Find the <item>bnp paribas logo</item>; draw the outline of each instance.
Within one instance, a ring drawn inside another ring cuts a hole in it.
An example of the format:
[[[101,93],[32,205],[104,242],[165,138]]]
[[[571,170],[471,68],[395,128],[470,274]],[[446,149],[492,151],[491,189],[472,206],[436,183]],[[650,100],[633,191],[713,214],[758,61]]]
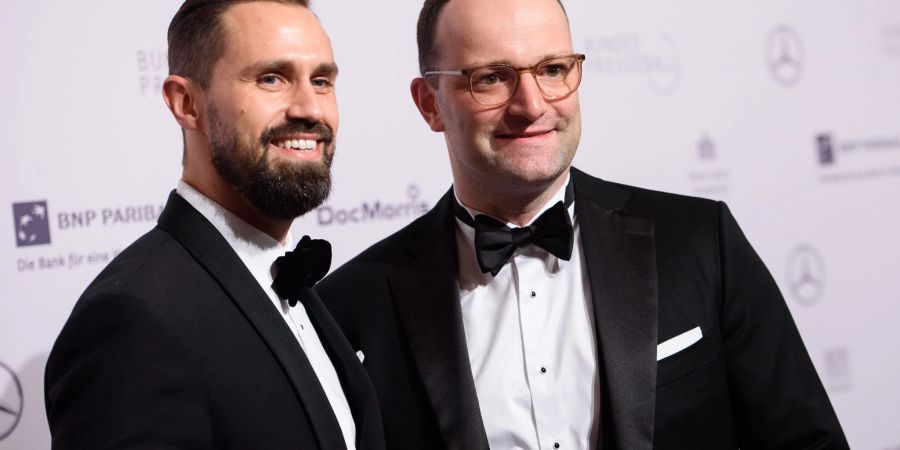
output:
[[[47,201],[34,201],[32,202],[13,203],[13,208],[14,228],[17,247],[22,247],[49,244],[51,243]]]

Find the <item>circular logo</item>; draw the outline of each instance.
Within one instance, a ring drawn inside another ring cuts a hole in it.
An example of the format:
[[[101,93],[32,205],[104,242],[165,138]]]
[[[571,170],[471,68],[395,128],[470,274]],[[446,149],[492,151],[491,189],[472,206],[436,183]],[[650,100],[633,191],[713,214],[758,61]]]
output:
[[[792,251],[788,260],[788,272],[789,287],[792,294],[801,304],[812,305],[818,302],[824,292],[825,282],[825,267],[824,260],[819,252],[813,247],[807,244],[801,244]]]
[[[644,43],[648,65],[647,80],[652,90],[661,95],[669,95],[677,90],[681,76],[681,64],[677,45],[673,37],[666,33],[659,33],[655,39],[646,39]]]
[[[18,424],[21,418],[24,402],[22,386],[17,376],[14,371],[0,361],[0,441],[6,439],[14,430]]]
[[[787,87],[791,87],[797,84],[802,76],[805,63],[805,56],[802,42],[797,32],[787,25],[778,25],[770,32],[766,43],[765,60],[770,73],[778,84]]]

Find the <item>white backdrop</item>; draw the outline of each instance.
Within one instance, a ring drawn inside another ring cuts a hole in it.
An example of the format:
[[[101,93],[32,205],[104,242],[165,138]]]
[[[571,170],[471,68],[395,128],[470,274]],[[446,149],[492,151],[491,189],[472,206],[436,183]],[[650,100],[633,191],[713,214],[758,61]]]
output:
[[[576,50],[588,54],[581,92],[585,131],[575,165],[604,179],[727,201],[782,289],[854,449],[899,450],[900,350],[894,330],[900,316],[900,201],[900,3],[895,0],[764,0],[753,2],[567,0]],[[158,92],[167,71],[165,30],[181,0],[130,1],[0,0],[0,212],[0,298],[0,449],[42,449],[50,446],[43,406],[43,370],[49,349],[79,294],[110,257],[151,227],[180,174],[181,138]],[[417,71],[414,26],[421,0],[360,1],[318,0],[313,6],[332,38],[341,71],[338,85],[341,114],[334,192],[326,205],[297,222],[294,232],[330,239],[335,247],[335,266],[405,224],[434,204],[451,183],[442,136],[429,132],[408,95],[408,84]]]

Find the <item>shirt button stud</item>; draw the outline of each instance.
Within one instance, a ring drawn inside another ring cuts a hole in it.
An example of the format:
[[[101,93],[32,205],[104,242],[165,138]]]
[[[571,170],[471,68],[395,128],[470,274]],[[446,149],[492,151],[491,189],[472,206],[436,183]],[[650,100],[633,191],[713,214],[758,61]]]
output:
[[[540,369],[540,373],[543,374],[545,374],[547,371],[546,367],[541,367]]]
[[[537,295],[535,291],[531,291],[530,296],[531,298],[535,298]]]
[[[554,447],[555,449],[559,449],[560,447],[560,445],[557,441],[555,444],[554,442]]]

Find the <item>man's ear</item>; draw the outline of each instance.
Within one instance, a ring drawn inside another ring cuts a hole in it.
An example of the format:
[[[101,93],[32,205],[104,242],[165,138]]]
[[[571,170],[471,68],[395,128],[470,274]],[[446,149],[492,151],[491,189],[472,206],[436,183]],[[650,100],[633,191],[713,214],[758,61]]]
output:
[[[198,130],[201,126],[201,89],[189,79],[176,75],[170,75],[163,81],[163,95],[165,102],[175,119],[184,130]]]
[[[420,113],[433,131],[437,132],[441,132],[445,131],[444,125],[437,106],[435,88],[431,86],[426,78],[418,77],[411,82],[410,88],[413,99]]]

